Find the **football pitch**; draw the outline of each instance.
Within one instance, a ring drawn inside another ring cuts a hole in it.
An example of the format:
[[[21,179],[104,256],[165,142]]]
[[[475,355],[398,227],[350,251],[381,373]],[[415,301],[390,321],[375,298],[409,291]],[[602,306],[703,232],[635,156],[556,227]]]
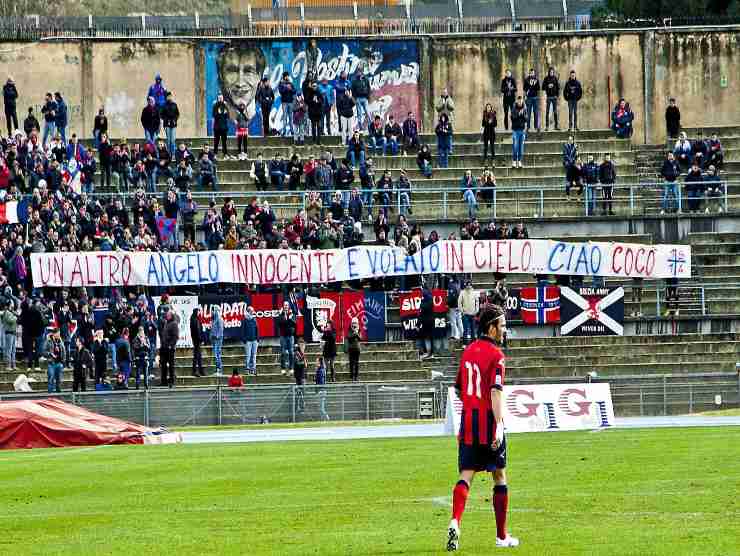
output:
[[[0,518],[4,524],[0,542],[0,555],[199,555],[362,555],[443,554],[452,492],[457,475],[455,439],[437,438],[266,443],[112,447],[0,452]],[[513,549],[494,549],[495,526],[490,506],[491,478],[476,478],[462,523],[460,554],[489,554],[501,550],[523,555],[740,555],[740,427],[723,427],[510,435],[509,443],[510,533],[520,538],[523,546]]]

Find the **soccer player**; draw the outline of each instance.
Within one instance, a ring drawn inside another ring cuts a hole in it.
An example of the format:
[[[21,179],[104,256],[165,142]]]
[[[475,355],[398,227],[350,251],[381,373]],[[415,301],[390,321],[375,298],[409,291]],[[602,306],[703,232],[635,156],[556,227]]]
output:
[[[502,418],[503,404],[504,356],[497,344],[503,341],[506,331],[505,311],[498,305],[485,305],[481,311],[479,319],[480,338],[469,345],[463,352],[455,386],[463,405],[459,435],[458,463],[460,475],[453,492],[453,511],[448,530],[447,551],[455,551],[459,548],[460,523],[473,479],[477,472],[492,472],[494,483],[492,500],[496,524],[496,547],[512,547],[520,545],[518,539],[507,535],[506,520],[508,504],[508,494],[506,482],[506,443]]]

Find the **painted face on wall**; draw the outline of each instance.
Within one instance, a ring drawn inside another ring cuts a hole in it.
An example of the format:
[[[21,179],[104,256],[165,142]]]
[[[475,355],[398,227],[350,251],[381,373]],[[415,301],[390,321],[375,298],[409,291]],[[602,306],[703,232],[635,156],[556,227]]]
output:
[[[219,76],[221,84],[221,89],[228,103],[234,108],[238,107],[241,102],[247,107],[247,114],[250,118],[255,114],[255,93],[266,65],[266,61],[262,52],[257,46],[248,44],[226,47],[221,54],[219,60]]]

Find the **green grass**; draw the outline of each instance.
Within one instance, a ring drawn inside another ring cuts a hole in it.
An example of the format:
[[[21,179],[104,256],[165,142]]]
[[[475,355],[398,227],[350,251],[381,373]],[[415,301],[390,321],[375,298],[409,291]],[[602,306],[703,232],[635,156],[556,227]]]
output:
[[[453,438],[162,446],[0,452],[0,510],[4,534],[0,536],[0,555],[76,555],[365,555],[442,554],[444,532],[449,518],[449,496],[456,479],[456,446]],[[513,435],[509,438],[510,529],[523,543],[514,555],[668,555],[732,556],[740,553],[740,428],[700,428]],[[461,554],[493,554],[494,525],[490,509],[490,478],[475,481],[462,524]]]

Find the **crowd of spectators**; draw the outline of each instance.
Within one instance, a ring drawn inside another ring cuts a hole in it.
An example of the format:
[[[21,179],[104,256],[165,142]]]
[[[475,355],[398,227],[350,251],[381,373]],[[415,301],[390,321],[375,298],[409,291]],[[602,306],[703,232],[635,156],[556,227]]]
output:
[[[345,75],[331,88],[309,76],[299,92],[285,75],[277,92],[286,105],[283,133],[300,134],[302,144],[307,133],[298,117],[302,97],[315,143],[319,146],[331,120],[325,101],[336,108],[347,145],[346,159],[337,160],[328,149],[302,159],[296,151],[288,161],[276,154],[269,160],[257,152],[248,170],[257,192],[269,189],[306,192],[306,205],[288,218],[279,218],[269,201],[254,197],[242,208],[228,195],[217,200],[218,165],[228,157],[227,136],[229,121],[236,125],[238,144],[237,159],[246,160],[246,113],[231,114],[220,97],[213,106],[215,144],[195,151],[175,137],[180,111],[159,74],[147,93],[147,102],[141,114],[145,142],[111,141],[105,107],[100,108],[94,120],[93,148],[86,148],[74,133],[67,139],[68,109],[61,92],[45,94],[40,123],[30,107],[20,131],[16,108],[19,93],[11,77],[4,83],[3,94],[8,135],[0,143],[0,202],[20,201],[18,218],[0,222],[0,341],[8,368],[16,369],[14,324],[22,324],[21,343],[29,368],[37,369],[42,356],[55,364],[49,372],[50,388],[58,387],[58,363],[75,370],[75,388],[85,389],[87,378],[104,385],[111,371],[122,389],[130,378],[148,381],[159,341],[162,385],[174,384],[174,325],[167,326],[175,314],[156,313],[138,291],[101,290],[34,290],[30,273],[30,253],[66,251],[248,249],[330,249],[368,243],[397,246],[412,254],[441,239],[435,229],[427,234],[420,224],[407,220],[413,213],[413,185],[405,170],[376,172],[372,156],[416,153],[416,164],[427,179],[433,175],[431,148],[420,141],[419,125],[410,111],[401,125],[390,116],[386,122],[368,112],[369,84],[360,72],[351,82]],[[676,180],[685,171],[689,211],[701,210],[704,196],[719,198],[723,190],[718,174],[724,160],[718,136],[690,141],[682,133],[660,172],[666,181],[663,210],[669,210],[669,197],[678,198]],[[493,205],[496,180],[493,165],[477,178],[468,170],[461,178],[460,195],[468,210],[469,221],[447,238],[474,239],[526,238],[529,234],[521,222],[511,228],[504,222],[478,223],[479,204]],[[595,214],[598,186],[602,194],[602,214],[611,214],[616,171],[608,155],[598,165],[591,155],[584,165],[572,135],[562,149],[568,198],[573,188],[586,193],[587,215]],[[525,98],[515,96],[516,84],[509,70],[501,85],[505,127],[513,129],[513,166],[521,168],[525,136],[532,123],[539,132],[539,83],[531,71],[525,82]],[[453,150],[454,101],[446,88],[435,103],[438,164],[444,169]],[[497,112],[487,104],[481,120],[483,156],[494,158]],[[552,114],[555,128],[559,128],[557,101],[561,86],[552,70],[542,84],[547,98],[546,131]],[[569,128],[577,130],[577,104],[583,92],[572,71],[563,93],[569,105]],[[629,137],[634,116],[622,100],[612,113],[616,135]],[[419,284],[417,276],[370,281],[370,288],[403,289]],[[94,309],[113,296],[112,311],[101,328],[93,323]],[[266,110],[276,100],[265,80],[257,90],[259,104]],[[201,204],[192,195],[196,189],[215,191],[211,201]],[[681,118],[673,101],[665,117],[674,126]],[[157,224],[162,219],[174,221],[174,232],[168,232]],[[48,327],[56,327],[60,336],[49,343]],[[74,342],[67,323],[79,323]],[[325,353],[328,371],[333,375],[333,361]],[[194,365],[193,374],[202,374],[202,364]],[[255,373],[253,361],[245,369]]]
[[[724,163],[724,155],[721,142],[715,132],[707,139],[700,135],[694,140],[690,140],[685,132],[678,132],[678,138],[672,149],[667,152],[659,173],[663,181],[663,192],[661,206],[661,215],[670,212],[676,213],[680,211],[709,213],[713,211],[723,212],[726,183],[719,176]],[[671,116],[670,106],[666,116],[669,136],[678,130],[670,127],[681,116]],[[684,180],[685,199],[680,191],[679,180],[683,174]],[[678,110],[672,98],[672,107]]]

